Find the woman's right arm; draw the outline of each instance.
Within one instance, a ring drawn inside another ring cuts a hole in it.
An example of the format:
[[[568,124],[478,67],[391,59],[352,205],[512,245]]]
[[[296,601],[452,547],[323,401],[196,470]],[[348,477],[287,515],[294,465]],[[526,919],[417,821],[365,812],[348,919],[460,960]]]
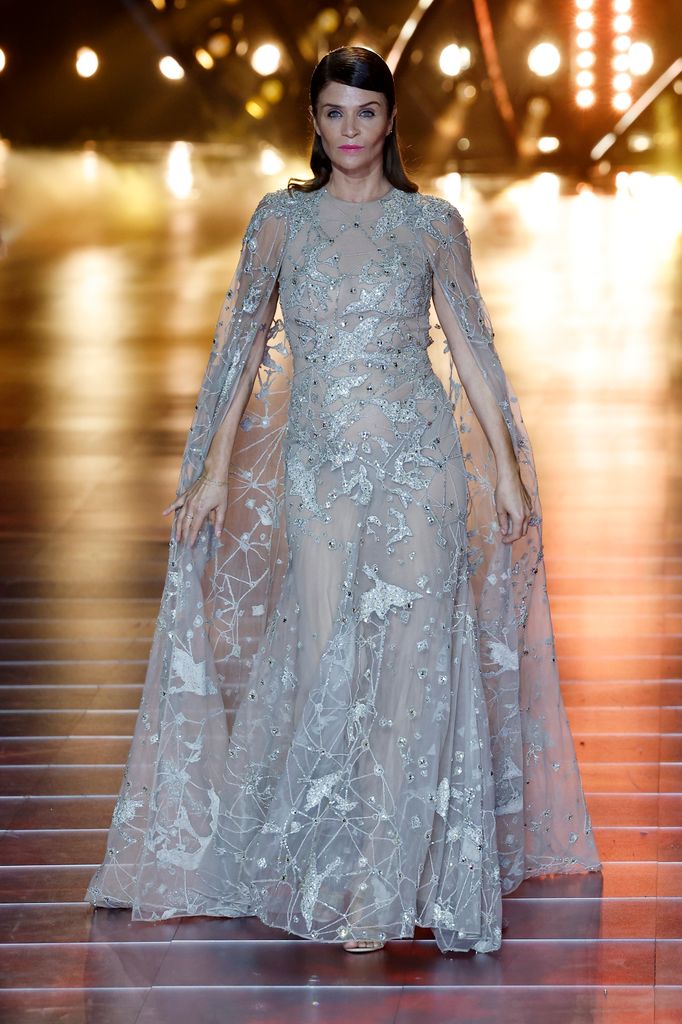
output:
[[[266,341],[274,316],[278,299],[278,287],[276,286],[261,316],[256,337],[249,354],[231,404],[223,420],[212,441],[205,459],[205,473],[213,479],[226,480],[232,451],[240,421],[252,391],[256,376],[265,352]]]
[[[163,511],[164,516],[184,506],[184,514],[175,521],[175,535],[178,542],[187,540],[193,545],[207,515],[214,528],[216,536],[220,537],[226,515],[228,495],[227,478],[232,451],[240,421],[249,399],[265,350],[267,338],[274,316],[278,299],[278,289],[277,284],[260,316],[257,332],[229,407],[211,442],[205,459],[203,471],[188,491],[181,495]]]

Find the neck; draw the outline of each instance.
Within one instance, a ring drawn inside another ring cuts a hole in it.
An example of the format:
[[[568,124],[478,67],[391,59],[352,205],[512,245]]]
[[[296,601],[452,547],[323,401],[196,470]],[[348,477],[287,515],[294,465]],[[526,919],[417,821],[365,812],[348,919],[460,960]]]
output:
[[[327,191],[338,199],[348,200],[352,203],[369,203],[386,195],[392,186],[389,180],[384,175],[383,166],[364,174],[349,175],[334,168],[327,183]]]

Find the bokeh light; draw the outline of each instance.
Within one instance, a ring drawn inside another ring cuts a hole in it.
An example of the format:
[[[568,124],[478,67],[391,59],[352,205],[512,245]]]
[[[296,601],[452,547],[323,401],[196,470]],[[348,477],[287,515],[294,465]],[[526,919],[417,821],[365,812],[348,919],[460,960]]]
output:
[[[264,100],[258,97],[255,97],[248,100],[245,104],[245,110],[251,117],[257,120],[264,118],[267,112],[267,105]]]
[[[621,112],[627,110],[630,105],[631,105],[632,101],[630,94],[623,92],[618,92],[614,94],[612,101],[612,105],[614,109]]]
[[[99,60],[95,51],[89,47],[80,47],[77,52],[76,57],[76,70],[79,76],[85,78],[91,77],[97,72],[99,65]]]
[[[256,72],[264,76],[273,74],[279,67],[281,60],[281,52],[278,46],[272,43],[265,43],[257,47],[252,54],[251,59],[251,65]]]
[[[208,39],[207,48],[211,56],[218,59],[225,57],[229,52],[231,48],[231,41],[229,35],[225,32],[216,32]]]
[[[159,62],[159,68],[163,76],[168,79],[174,81],[183,79],[185,74],[184,69],[174,57],[166,55]]]
[[[266,147],[260,152],[259,167],[261,173],[267,176],[273,176],[278,174],[285,168],[285,162],[279,152],[272,147]]]
[[[619,14],[615,19],[614,17],[613,26],[614,30],[618,33],[625,34],[631,30],[632,26],[632,18],[626,14]]]
[[[654,59],[653,48],[647,43],[639,41],[633,43],[628,51],[627,60],[630,71],[635,75],[644,75],[652,68]]]
[[[269,78],[262,83],[261,88],[261,94],[268,103],[275,104],[281,101],[284,95],[284,85],[278,78]]]
[[[170,148],[167,161],[165,178],[167,186],[171,194],[177,198],[182,199],[188,198],[192,192],[194,181],[191,158],[192,154],[192,145],[184,141],[176,141]]]
[[[205,48],[199,48],[195,50],[195,57],[200,66],[208,70],[214,67],[215,62],[211,54]]]
[[[561,61],[560,53],[557,47],[553,43],[547,42],[542,42],[534,47],[530,52],[528,58],[528,67],[537,75],[541,77],[547,77],[555,73],[559,68]]]
[[[591,89],[580,89],[576,95],[576,102],[579,107],[584,108],[588,108],[594,105],[596,99],[594,91]]]
[[[442,73],[447,76],[454,77],[460,74],[462,70],[469,68],[471,57],[470,51],[465,47],[461,47],[457,44],[453,43],[446,46],[442,49],[439,58],[439,66]]]

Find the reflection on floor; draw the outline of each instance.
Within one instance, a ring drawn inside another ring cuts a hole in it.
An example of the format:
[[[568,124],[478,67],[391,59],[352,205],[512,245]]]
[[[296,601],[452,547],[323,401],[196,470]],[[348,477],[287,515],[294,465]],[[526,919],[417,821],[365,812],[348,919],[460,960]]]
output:
[[[140,202],[155,195],[147,166],[124,172],[111,162],[80,217],[69,216],[68,188],[11,219],[0,269],[0,329],[3,343],[0,478],[2,577],[0,593],[0,887],[0,955],[5,980],[0,1012],[9,1024],[44,1021],[120,1024],[186,1021],[345,1022],[354,1015],[379,1023],[440,1022],[667,1024],[682,1020],[682,752],[680,483],[672,443],[679,434],[680,382],[673,360],[680,343],[680,223],[649,216],[646,204],[628,196],[560,195],[545,186],[512,185],[485,201],[468,182],[459,203],[471,230],[478,279],[494,320],[498,349],[520,396],[540,471],[548,578],[564,693],[605,872],[600,875],[530,880],[504,902],[508,928],[498,954],[441,956],[427,930],[363,958],[271,930],[252,920],[187,919],[154,925],[131,923],[128,912],[91,911],[82,898],[94,865],[100,860],[138,703],[165,568],[168,525],[159,512],[173,493],[181,449],[225,284],[258,190],[253,183],[242,208],[219,203],[220,182],[205,183],[193,199]],[[62,157],[19,157],[7,188],[25,202],[19,173],[33,180],[74,176]],[[227,174],[222,194],[236,191]],[[281,184],[261,180],[260,193]]]

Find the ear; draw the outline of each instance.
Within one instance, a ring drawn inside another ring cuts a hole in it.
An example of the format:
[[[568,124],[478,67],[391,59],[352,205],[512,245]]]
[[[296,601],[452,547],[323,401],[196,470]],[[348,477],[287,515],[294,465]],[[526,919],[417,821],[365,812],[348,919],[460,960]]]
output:
[[[392,133],[395,127],[395,120],[397,113],[397,109],[395,106],[391,112],[390,119],[390,123],[387,129],[386,136]]]
[[[308,106],[308,111],[314,127],[315,132],[320,135],[319,131],[314,112],[312,106]]]

